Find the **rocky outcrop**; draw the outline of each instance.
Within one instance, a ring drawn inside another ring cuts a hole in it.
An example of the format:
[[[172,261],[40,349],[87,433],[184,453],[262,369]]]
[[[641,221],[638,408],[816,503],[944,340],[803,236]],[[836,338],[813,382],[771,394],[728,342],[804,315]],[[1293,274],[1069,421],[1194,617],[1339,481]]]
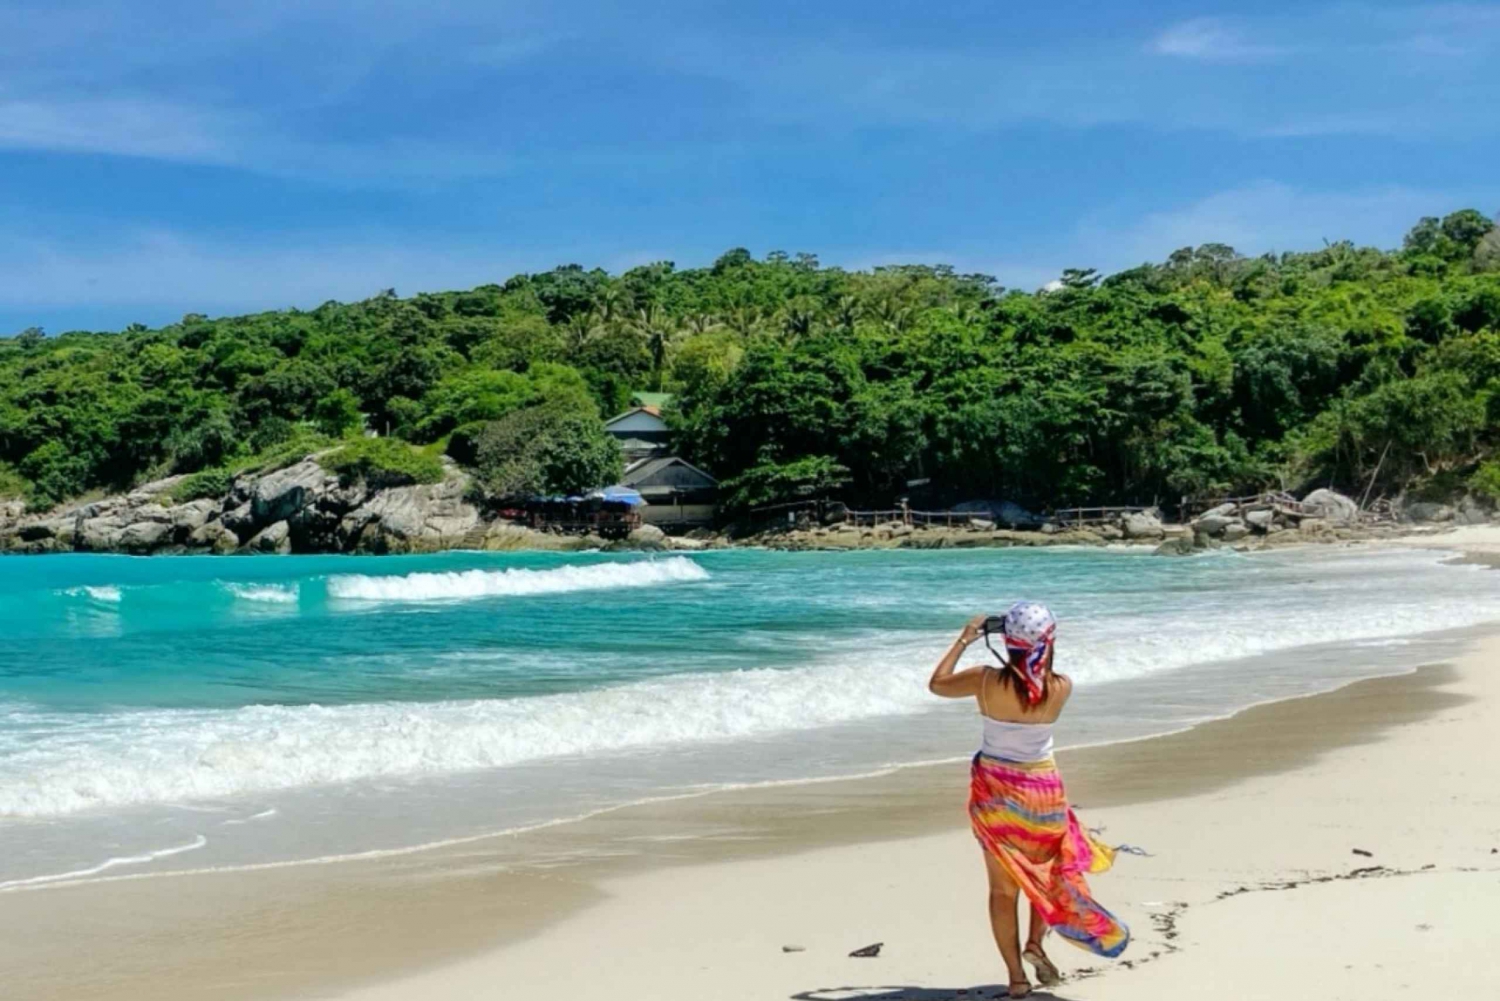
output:
[[[1359,505],[1350,498],[1330,489],[1318,489],[1309,493],[1302,501],[1303,508],[1309,511],[1312,516],[1320,519],[1331,525],[1338,526],[1353,524],[1359,518]]]
[[[0,510],[0,552],[34,553],[75,551],[143,554],[164,552],[247,553],[331,552],[422,552],[467,545],[478,548],[486,542],[481,512],[465,499],[470,480],[455,464],[446,464],[443,482],[430,485],[377,488],[360,481],[344,482],[310,458],[267,474],[240,476],[225,497],[198,499],[175,505],[171,493],[183,477],[174,477],[145,484],[124,495],[69,505],[41,514],[26,514],[24,505],[7,502]]]
[[[1125,515],[1121,520],[1121,529],[1125,539],[1138,540],[1161,540],[1165,534],[1160,518],[1151,512],[1133,512]]]
[[[663,550],[668,548],[666,534],[657,525],[643,524],[631,532],[625,541],[630,548],[649,550]]]

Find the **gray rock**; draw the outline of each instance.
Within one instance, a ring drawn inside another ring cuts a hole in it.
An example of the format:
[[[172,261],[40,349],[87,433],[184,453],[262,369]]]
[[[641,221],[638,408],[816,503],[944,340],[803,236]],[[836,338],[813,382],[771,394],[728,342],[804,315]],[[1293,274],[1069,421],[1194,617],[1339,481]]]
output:
[[[1331,525],[1344,525],[1354,522],[1358,516],[1358,505],[1350,498],[1335,491],[1326,488],[1312,491],[1303,499],[1302,503],[1314,517],[1322,520]]]
[[[182,532],[191,533],[204,525],[219,513],[219,502],[211,499],[200,499],[168,509],[168,515],[174,528]]]
[[[1161,539],[1165,535],[1160,519],[1150,512],[1133,512],[1125,515],[1122,519],[1121,528],[1124,535],[1127,539]]]
[[[1211,513],[1203,516],[1196,520],[1193,524],[1195,531],[1200,531],[1210,536],[1217,536],[1223,533],[1226,528],[1236,520],[1224,515]]]
[[[1241,522],[1234,522],[1225,527],[1222,536],[1224,541],[1228,543],[1234,543],[1240,541],[1250,534],[1250,528]]]
[[[1195,550],[1193,540],[1185,537],[1176,537],[1165,541],[1156,548],[1155,554],[1166,556],[1184,556],[1193,554]]]
[[[1272,510],[1266,509],[1249,512],[1244,516],[1245,520],[1252,529],[1263,531],[1269,530],[1273,523],[1275,515]]]
[[[1457,506],[1456,520],[1461,523],[1469,525],[1486,524],[1490,519],[1491,513],[1489,508],[1470,494],[1462,498]]]
[[[1117,541],[1123,538],[1124,533],[1119,527],[1112,525],[1100,525],[1095,530],[1100,537],[1106,541]]]
[[[322,468],[314,458],[306,460],[256,479],[250,489],[251,514],[256,525],[291,519],[322,496],[339,488],[338,477]]]
[[[219,522],[210,522],[193,530],[188,537],[186,545],[193,548],[208,549],[217,554],[233,553],[240,545],[239,538]]]
[[[1455,520],[1456,514],[1454,508],[1446,504],[1423,502],[1413,502],[1405,505],[1404,510],[1408,517],[1417,522],[1424,522],[1443,523]]]
[[[1303,518],[1297,529],[1303,534],[1308,535],[1317,535],[1329,531],[1330,527],[1328,522],[1320,518]]]
[[[632,547],[644,549],[665,549],[667,537],[663,531],[655,525],[643,524],[630,533],[626,541]]]
[[[291,553],[290,526],[283,519],[268,526],[257,534],[244,547],[255,552],[281,554]]]
[[[996,527],[996,523],[992,520],[981,518],[970,518],[968,522],[968,527],[978,530],[985,531],[993,531]]]
[[[429,551],[457,546],[473,533],[475,544],[483,544],[477,532],[482,527],[479,510],[465,500],[469,479],[452,467],[442,483],[391,488],[379,491],[340,520],[337,530],[345,548],[377,552],[402,552]],[[336,508],[342,501],[335,497],[326,499]]]
[[[111,514],[87,519],[80,518],[76,528],[75,545],[80,550],[92,552],[111,552],[119,550],[123,533],[128,523],[118,515]]]
[[[172,527],[169,523],[153,520],[145,520],[130,523],[120,530],[117,540],[113,548],[136,554],[147,554],[171,542]]]
[[[970,514],[1012,529],[1036,529],[1042,526],[1044,519],[1015,502],[1007,500],[978,500],[961,502],[953,506],[952,510]]]
[[[254,533],[255,520],[251,504],[248,500],[238,506],[224,512],[220,519],[225,528],[233,532],[241,538],[247,538]]]
[[[14,532],[21,540],[31,542],[54,538],[71,537],[73,533],[74,523],[72,519],[57,518],[33,521],[18,525]]]
[[[1227,502],[1205,512],[1199,519],[1220,516],[1226,517],[1234,514],[1238,509],[1238,505],[1233,502]]]

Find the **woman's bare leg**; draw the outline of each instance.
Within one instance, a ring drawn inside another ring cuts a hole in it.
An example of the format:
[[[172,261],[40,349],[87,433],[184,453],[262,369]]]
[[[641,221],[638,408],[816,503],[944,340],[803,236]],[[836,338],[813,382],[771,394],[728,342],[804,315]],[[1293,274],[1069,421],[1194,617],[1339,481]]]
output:
[[[1029,930],[1026,949],[1033,949],[1045,956],[1042,946],[1044,937],[1049,927],[1036,905],[1032,903],[1030,907]]]
[[[988,907],[993,936],[1007,969],[1010,985],[1029,984],[1021,959],[1017,907],[1018,887],[995,857],[986,850],[984,856],[989,885]]]

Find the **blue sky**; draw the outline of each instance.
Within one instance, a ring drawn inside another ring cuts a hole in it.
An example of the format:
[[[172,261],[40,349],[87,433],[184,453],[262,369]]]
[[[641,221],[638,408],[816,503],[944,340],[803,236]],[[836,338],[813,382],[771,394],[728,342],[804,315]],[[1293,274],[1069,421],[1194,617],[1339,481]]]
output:
[[[1415,218],[1468,206],[1500,210],[1500,3],[1438,4],[920,2],[666,3],[348,0],[220,3],[0,1],[0,332],[39,324],[51,332],[359,298],[390,286],[402,293],[468,286],[569,262],[617,270],[658,259],[701,266],[728,247],[811,252],[842,266],[941,260],[1032,289],[1071,265],[1113,270],[1213,239],[1249,252],[1315,247],[1326,237],[1394,247]]]

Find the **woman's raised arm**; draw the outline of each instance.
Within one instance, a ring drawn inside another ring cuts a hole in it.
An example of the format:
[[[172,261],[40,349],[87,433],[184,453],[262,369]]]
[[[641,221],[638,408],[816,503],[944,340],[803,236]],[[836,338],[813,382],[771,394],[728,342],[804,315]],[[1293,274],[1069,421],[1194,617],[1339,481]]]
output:
[[[959,698],[978,694],[983,675],[983,669],[971,668],[961,671],[954,670],[963,653],[980,635],[980,628],[986,617],[983,613],[970,620],[938,663],[929,681],[929,690],[940,697]]]

